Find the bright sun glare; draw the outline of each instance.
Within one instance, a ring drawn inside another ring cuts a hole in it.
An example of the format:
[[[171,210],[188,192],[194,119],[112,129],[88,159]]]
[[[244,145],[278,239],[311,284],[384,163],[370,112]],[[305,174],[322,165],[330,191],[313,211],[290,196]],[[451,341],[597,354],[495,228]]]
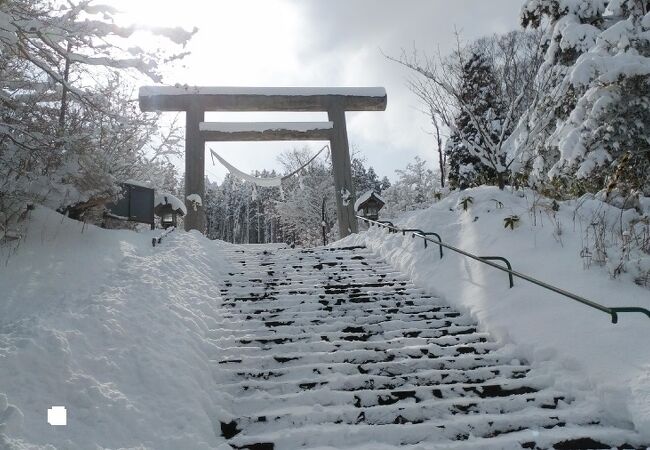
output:
[[[184,14],[178,7],[174,7],[174,3],[166,0],[140,0],[136,1],[118,0],[112,0],[115,5],[122,14],[126,22],[139,25],[154,26],[173,26],[178,24],[179,20]]]

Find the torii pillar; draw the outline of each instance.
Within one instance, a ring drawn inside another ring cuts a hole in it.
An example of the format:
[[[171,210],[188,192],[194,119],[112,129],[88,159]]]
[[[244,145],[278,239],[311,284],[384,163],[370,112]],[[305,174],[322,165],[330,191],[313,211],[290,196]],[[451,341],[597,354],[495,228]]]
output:
[[[384,88],[277,88],[215,87],[142,87],[138,93],[141,111],[184,111],[186,115],[186,141],[185,194],[188,213],[185,218],[185,230],[196,229],[205,233],[205,215],[202,205],[195,209],[187,199],[188,195],[197,194],[204,199],[205,143],[209,141],[267,141],[330,140],[340,236],[344,237],[359,230],[354,210],[355,190],[352,180],[351,165],[345,115],[345,111],[384,111],[388,100]],[[329,122],[267,123],[205,123],[205,111],[219,111],[240,112],[263,111],[324,112],[328,114]],[[346,202],[343,192],[348,192],[350,197]]]

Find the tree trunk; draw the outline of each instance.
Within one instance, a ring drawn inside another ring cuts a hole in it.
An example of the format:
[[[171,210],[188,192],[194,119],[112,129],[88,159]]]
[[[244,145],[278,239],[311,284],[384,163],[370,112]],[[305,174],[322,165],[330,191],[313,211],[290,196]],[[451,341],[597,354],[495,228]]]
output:
[[[65,122],[67,111],[67,104],[68,90],[66,84],[63,84],[62,87],[61,105],[59,113],[59,133],[61,137],[64,135],[65,127]],[[70,68],[71,62],[67,55],[72,51],[72,45],[70,41],[68,41],[63,76],[63,80],[67,83],[69,80]]]
[[[441,188],[445,188],[445,162],[446,164],[445,156],[442,144],[442,140],[440,132],[440,128],[438,123],[436,119],[433,120],[436,131],[436,138],[439,157],[439,161],[440,177]]]

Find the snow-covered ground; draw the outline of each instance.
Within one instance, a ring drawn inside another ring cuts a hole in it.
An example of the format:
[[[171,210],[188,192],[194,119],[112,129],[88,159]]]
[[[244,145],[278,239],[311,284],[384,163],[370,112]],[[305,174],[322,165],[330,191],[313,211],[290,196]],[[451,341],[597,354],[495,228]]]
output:
[[[224,264],[218,244],[195,233],[172,233],[153,249],[150,239],[161,232],[108,231],[69,220],[47,209],[38,208],[32,214],[28,232],[18,249],[10,253],[3,249],[0,279],[0,449],[48,449],[48,443],[58,449],[135,448],[175,449],[190,448],[218,448],[220,441],[212,427],[217,416],[211,399],[213,379],[206,354],[208,326],[214,321],[210,304],[219,299],[217,282]],[[47,424],[47,408],[65,405],[69,414],[67,427],[53,427]]]
[[[390,234],[374,226],[368,232],[350,236],[336,245],[365,245],[381,254],[395,267],[413,277],[415,283],[442,296],[453,305],[474,315],[484,328],[503,343],[516,345],[529,360],[536,362],[553,359],[570,371],[598,396],[613,416],[634,422],[638,430],[650,437],[650,348],[647,344],[650,337],[650,318],[640,314],[620,314],[618,324],[612,324],[608,315],[522,280],[515,279],[515,287],[511,290],[505,273],[447,250],[441,261],[436,244],[424,250],[422,240],[399,234]],[[626,226],[641,216],[633,211],[622,212],[593,199],[558,203],[559,209],[556,213],[551,202],[531,193],[513,193],[488,186],[453,194],[425,210],[408,213],[393,221],[400,228],[417,228],[438,233],[446,243],[482,256],[502,256],[508,258],[514,269],[608,306],[639,306],[650,309],[650,290],[636,285],[626,273],[614,278],[610,276],[620,256],[615,239],[617,226]],[[605,216],[607,226],[602,235],[612,243],[608,248],[612,261],[603,267],[592,263],[588,270],[580,254],[584,246],[593,247],[592,221]],[[631,273],[648,260],[633,252],[626,263]],[[504,227],[504,219],[512,214],[520,218],[514,229]],[[464,197],[473,197],[465,211],[461,203]]]
[[[197,233],[173,232],[153,249],[150,239],[160,233],[104,230],[67,219],[43,207],[33,210],[27,233],[17,249],[0,248],[0,449],[89,449],[108,448],[203,449],[223,447],[219,420],[224,419],[212,360],[220,354],[213,337],[223,319],[219,316],[220,282],[232,268],[225,258],[224,243],[208,240]],[[453,305],[472,314],[492,336],[520,354],[534,366],[557,367],[555,387],[571,392],[579,390],[602,402],[614,422],[631,422],[650,440],[650,319],[640,314],[621,314],[618,325],[611,324],[607,315],[518,279],[510,290],[504,273],[447,251],[442,261],[434,244],[425,250],[421,240],[375,228],[335,244],[365,244],[421,286],[442,296]],[[650,290],[635,285],[627,273],[612,279],[608,273],[616,265],[583,267],[582,248],[592,244],[587,232],[595,216],[614,218],[615,211],[594,200],[560,203],[557,213],[547,200],[491,188],[481,188],[454,194],[426,210],[409,213],[394,222],[397,226],[438,232],[447,243],[483,255],[505,255],[516,269],[609,306],[650,306]],[[48,407],[67,406],[68,426],[55,428],[46,423]],[[629,224],[640,216],[629,212],[617,215],[617,223]],[[504,218],[516,214],[520,219],[515,229],[504,228]],[[633,251],[627,264],[629,270],[645,263]],[[465,212],[460,204],[462,197],[473,197]],[[602,236],[612,240],[617,234],[607,230]],[[617,259],[616,242],[607,248]]]

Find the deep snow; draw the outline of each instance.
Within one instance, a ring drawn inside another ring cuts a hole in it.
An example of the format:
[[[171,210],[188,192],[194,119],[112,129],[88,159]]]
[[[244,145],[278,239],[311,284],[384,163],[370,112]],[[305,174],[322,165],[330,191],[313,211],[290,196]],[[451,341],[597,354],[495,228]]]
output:
[[[368,232],[350,236],[335,245],[366,245],[383,256],[396,268],[411,276],[416,283],[443,297],[453,305],[472,314],[500,343],[516,345],[527,359],[536,362],[553,359],[570,371],[598,396],[613,417],[633,421],[637,429],[650,439],[650,348],[647,344],[650,337],[650,318],[640,314],[620,314],[618,324],[612,324],[608,315],[522,280],[515,279],[515,288],[509,289],[506,273],[446,250],[443,260],[439,258],[438,247],[432,243],[425,251],[422,240],[408,234],[389,234],[383,229],[372,227]],[[392,220],[398,228],[415,228],[439,233],[444,242],[481,256],[503,256],[509,259],[514,269],[608,306],[640,306],[650,309],[650,290],[634,284],[626,273],[615,279],[610,278],[607,268],[595,265],[585,268],[580,255],[591,219],[607,215],[615,223],[626,224],[640,215],[632,211],[622,212],[590,198],[559,203],[560,211],[553,212],[550,201],[530,192],[512,192],[491,187],[482,187],[454,193],[425,210],[411,212]],[[520,219],[514,230],[504,227],[504,218],[516,214]],[[466,212],[460,203],[464,197],[473,197]],[[616,253],[614,244],[609,253]]]
[[[151,238],[161,233],[105,230],[72,221],[42,207],[33,211],[27,232],[16,249],[1,247],[0,285],[3,296],[0,302],[0,449],[184,448],[219,448],[225,444],[220,437],[219,420],[228,418],[220,403],[212,360],[224,351],[214,344],[219,326],[219,282],[232,268],[225,257],[234,247],[206,239],[197,233],[173,232],[152,249]],[[548,375],[555,378],[555,387],[600,401],[614,422],[633,422],[650,440],[650,350],[647,345],[650,332],[650,319],[638,314],[621,314],[619,324],[610,324],[609,316],[520,280],[509,290],[506,274],[447,251],[442,261],[434,244],[425,250],[421,240],[376,229],[351,236],[335,245],[365,244],[420,285],[474,316],[493,337],[538,368],[555,367]],[[482,255],[493,254],[509,257],[514,268],[604,304],[649,307],[650,291],[632,283],[628,274],[611,280],[606,267],[584,268],[580,254],[593,213],[616,216],[595,199],[561,203],[554,217],[547,200],[493,188],[480,188],[451,195],[426,210],[409,213],[393,221],[398,226],[439,232],[445,242]],[[46,410],[56,404],[68,407],[68,427],[55,429],[46,423]],[[504,217],[519,215],[519,225],[513,230],[504,228]],[[617,223],[627,224],[639,214],[630,212],[617,216]],[[474,197],[466,212],[459,204],[463,196]]]
[[[3,295],[0,305],[0,448],[39,449],[51,444],[57,449],[136,448],[174,449],[186,448],[189,441],[195,449],[219,447],[221,441],[214,432],[213,423],[218,414],[211,399],[213,381],[206,351],[211,347],[205,338],[210,324],[214,322],[212,303],[219,301],[217,282],[225,263],[219,252],[219,244],[206,239],[197,233],[171,233],[152,249],[151,238],[161,232],[109,231],[75,222],[44,208],[37,208],[32,214],[29,229],[19,248],[10,254],[3,247],[0,284]],[[68,407],[68,425],[59,429],[46,423],[46,410],[55,405]]]

